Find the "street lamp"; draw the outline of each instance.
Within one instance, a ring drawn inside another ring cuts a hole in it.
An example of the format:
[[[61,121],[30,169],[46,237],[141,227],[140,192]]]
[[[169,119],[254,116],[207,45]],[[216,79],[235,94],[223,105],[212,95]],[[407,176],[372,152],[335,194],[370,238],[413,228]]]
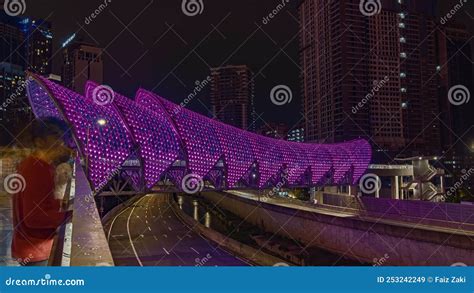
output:
[[[107,120],[102,118],[100,118],[97,120],[97,124],[102,127],[103,125],[104,127],[107,123]]]
[[[96,124],[100,127],[104,127],[109,122],[105,119],[103,118],[99,118],[96,120]],[[90,139],[90,130],[91,126],[89,126],[87,127],[86,138],[86,147],[88,147]],[[85,154],[86,158],[86,168],[88,171],[89,165],[89,154],[87,153]]]

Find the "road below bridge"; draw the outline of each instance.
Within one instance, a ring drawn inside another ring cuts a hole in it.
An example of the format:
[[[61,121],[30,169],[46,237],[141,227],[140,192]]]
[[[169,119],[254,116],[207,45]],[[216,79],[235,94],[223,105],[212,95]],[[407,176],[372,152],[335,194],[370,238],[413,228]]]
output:
[[[195,232],[181,221],[174,212],[168,199],[169,195],[159,194],[149,194],[139,199],[126,208],[112,213],[105,222],[104,227],[114,261],[116,266],[246,266],[250,264],[224,250]]]

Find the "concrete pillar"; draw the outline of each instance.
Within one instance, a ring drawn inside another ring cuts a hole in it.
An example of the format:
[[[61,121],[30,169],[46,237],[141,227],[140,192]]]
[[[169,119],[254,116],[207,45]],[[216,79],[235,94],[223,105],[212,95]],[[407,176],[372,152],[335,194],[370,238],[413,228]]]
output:
[[[193,200],[193,218],[197,221],[199,221],[198,204],[197,200]]]
[[[400,188],[399,195],[399,199],[403,200],[404,199],[403,190],[403,186],[404,182],[403,180],[403,176],[400,176],[399,186]]]
[[[445,192],[444,185],[444,175],[441,175],[440,178],[440,184],[441,192],[443,193]]]
[[[314,200],[316,196],[316,189],[315,187],[311,187],[310,190],[310,202],[314,202]]]
[[[399,199],[399,176],[395,176],[391,178],[391,187],[392,185],[391,191],[392,195],[392,199]]]
[[[182,209],[183,205],[183,197],[182,196],[178,196],[178,201],[179,209],[183,210]]]
[[[211,224],[211,216],[209,212],[206,212],[205,215],[205,227],[210,228]]]

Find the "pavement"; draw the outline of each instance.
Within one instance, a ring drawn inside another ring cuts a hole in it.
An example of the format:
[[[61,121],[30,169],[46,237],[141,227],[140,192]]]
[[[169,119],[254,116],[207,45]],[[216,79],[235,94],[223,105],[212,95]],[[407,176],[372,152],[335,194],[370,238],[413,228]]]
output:
[[[104,227],[114,261],[116,266],[247,266],[251,264],[224,250],[195,232],[181,221],[174,212],[165,194],[149,194],[136,201],[130,206],[112,215],[104,225]]]

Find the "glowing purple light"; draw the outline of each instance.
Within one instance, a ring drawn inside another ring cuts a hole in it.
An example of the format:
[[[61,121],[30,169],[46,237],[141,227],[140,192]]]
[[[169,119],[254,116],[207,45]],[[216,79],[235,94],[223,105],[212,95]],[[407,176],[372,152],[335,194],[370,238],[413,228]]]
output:
[[[188,110],[146,90],[139,90],[134,101],[115,92],[109,101],[102,98],[98,101],[93,96],[99,85],[89,82],[86,87],[86,95],[82,96],[41,77],[33,76],[35,80],[28,83],[28,96],[34,112],[37,117],[53,116],[63,119],[71,125],[81,154],[87,162],[89,180],[96,189],[109,181],[129,157],[136,157],[140,160],[146,185],[149,189],[166,176],[179,188],[181,179],[187,173],[193,173],[203,178],[209,178],[216,183],[220,173],[214,168],[221,159],[224,163],[225,176],[221,177],[226,184],[225,188],[235,188],[239,186],[239,182],[255,164],[258,178],[258,187],[274,186],[282,179],[287,186],[314,186],[328,183],[337,184],[355,184],[366,170],[371,158],[371,148],[367,141],[359,140],[332,145],[324,144],[297,143],[260,136],[222,123]]]

